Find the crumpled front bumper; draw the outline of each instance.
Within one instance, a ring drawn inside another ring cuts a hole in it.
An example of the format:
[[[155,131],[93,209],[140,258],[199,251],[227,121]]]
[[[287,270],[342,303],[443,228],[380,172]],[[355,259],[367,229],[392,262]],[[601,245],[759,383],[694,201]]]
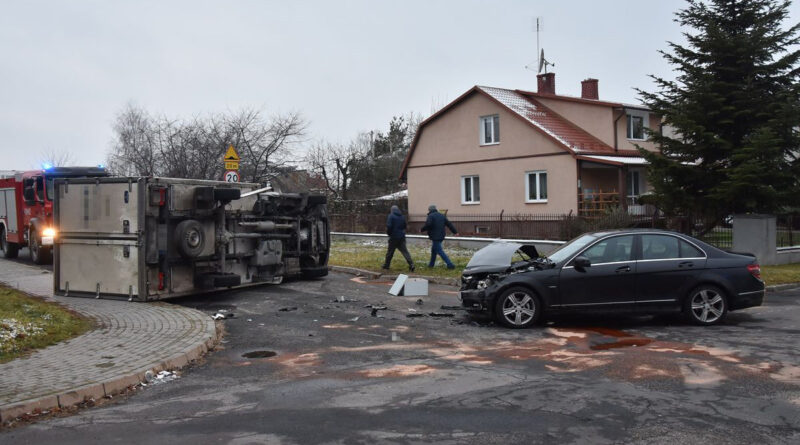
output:
[[[462,306],[468,311],[477,312],[482,312],[490,310],[490,304],[485,290],[472,289],[468,290],[460,290],[459,297]]]

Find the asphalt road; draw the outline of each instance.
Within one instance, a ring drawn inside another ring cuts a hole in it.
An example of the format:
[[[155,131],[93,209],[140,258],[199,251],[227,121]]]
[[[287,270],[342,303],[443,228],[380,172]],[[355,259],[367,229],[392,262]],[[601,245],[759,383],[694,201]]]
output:
[[[800,290],[770,293],[765,306],[732,313],[724,325],[708,328],[690,326],[673,319],[598,316],[562,319],[519,332],[472,321],[462,311],[442,310],[440,305],[458,305],[454,289],[436,286],[420,307],[414,297],[392,297],[387,294],[389,283],[374,283],[336,273],[325,279],[296,282],[174,301],[212,314],[222,308],[235,316],[223,322],[227,331],[224,344],[202,364],[184,371],[180,379],[142,389],[126,400],[66,417],[46,420],[0,433],[1,443],[62,444],[111,443],[295,443],[299,444],[446,443],[502,444],[515,443],[800,443]],[[455,313],[453,318],[407,318],[407,313]],[[373,317],[368,304],[388,306]],[[268,356],[245,358],[249,352]],[[359,301],[332,302],[341,297]]]

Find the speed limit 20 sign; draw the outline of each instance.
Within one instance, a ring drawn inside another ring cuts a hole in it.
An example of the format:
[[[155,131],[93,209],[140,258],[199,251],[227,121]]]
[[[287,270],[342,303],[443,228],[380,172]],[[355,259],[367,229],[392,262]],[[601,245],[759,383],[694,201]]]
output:
[[[233,182],[231,183],[239,182],[240,179],[239,174],[237,171],[230,170],[225,172],[225,174],[224,178],[226,182]]]

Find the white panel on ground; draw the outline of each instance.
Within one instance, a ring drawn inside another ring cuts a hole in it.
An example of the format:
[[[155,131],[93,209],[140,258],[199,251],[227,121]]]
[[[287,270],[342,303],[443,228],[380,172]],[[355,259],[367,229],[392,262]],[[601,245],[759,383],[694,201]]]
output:
[[[408,279],[408,276],[404,274],[399,274],[396,280],[390,289],[389,294],[396,296],[401,295],[403,287]]]
[[[402,291],[404,296],[428,296],[428,280],[421,278],[409,278],[406,282],[404,287]]]

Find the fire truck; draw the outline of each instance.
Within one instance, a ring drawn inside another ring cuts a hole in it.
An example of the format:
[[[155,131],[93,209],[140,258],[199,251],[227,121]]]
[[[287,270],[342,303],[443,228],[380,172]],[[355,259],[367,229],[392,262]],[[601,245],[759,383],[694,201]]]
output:
[[[105,177],[109,175],[103,167],[48,167],[40,170],[24,171],[0,171],[0,248],[6,258],[16,258],[21,247],[28,247],[33,261],[37,264],[44,264],[52,261],[52,249],[58,230],[53,224],[53,204],[55,200],[54,179],[59,178],[80,178]]]

